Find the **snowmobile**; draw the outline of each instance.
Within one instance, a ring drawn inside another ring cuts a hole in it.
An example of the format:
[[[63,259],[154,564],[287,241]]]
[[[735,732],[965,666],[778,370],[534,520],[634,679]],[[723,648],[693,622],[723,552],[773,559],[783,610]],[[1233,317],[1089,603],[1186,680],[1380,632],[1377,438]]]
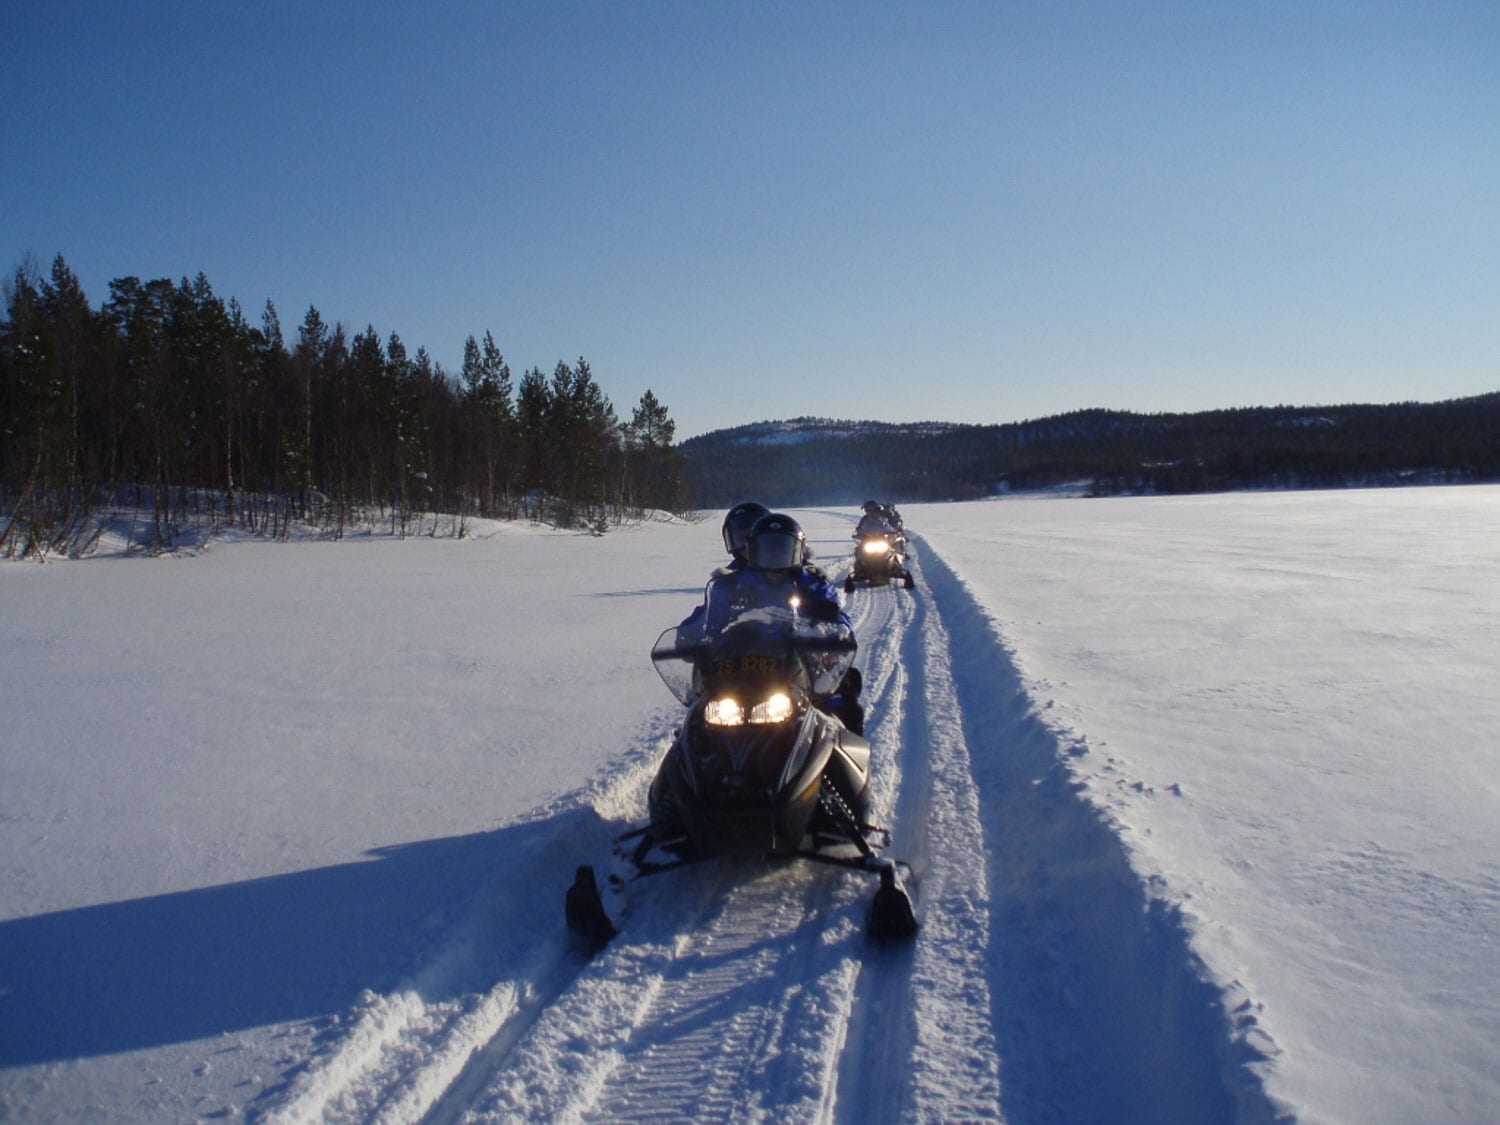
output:
[[[901,532],[886,532],[876,534],[856,535],[853,565],[844,583],[844,593],[852,593],[859,584],[869,587],[884,587],[900,579],[906,589],[914,588],[915,580],[906,566],[906,540]]]
[[[613,876],[621,883],[722,856],[798,857],[876,874],[881,879],[868,916],[868,931],[878,938],[913,934],[917,923],[896,862],[878,854],[889,845],[889,832],[870,824],[870,744],[828,711],[837,705],[836,693],[855,656],[856,642],[847,623],[813,620],[800,613],[781,589],[781,604],[766,604],[764,571],[721,572],[710,581],[703,613],[662,634],[650,653],[657,672],[688,711],[648,790],[648,822],[615,838],[615,858],[626,874]],[[567,896],[568,925],[598,948],[616,931],[604,908],[592,866],[582,866]]]

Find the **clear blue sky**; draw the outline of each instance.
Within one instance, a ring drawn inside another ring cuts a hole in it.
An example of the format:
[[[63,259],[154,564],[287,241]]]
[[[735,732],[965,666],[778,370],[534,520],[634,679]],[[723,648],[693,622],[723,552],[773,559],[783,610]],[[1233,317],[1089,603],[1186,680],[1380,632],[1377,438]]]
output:
[[[0,270],[64,255],[98,308],[112,278],[207,276],[220,296],[237,298],[254,324],[272,299],[290,339],[310,305],[351,331],[396,332],[456,374],[465,337],[491,331],[515,373],[583,356],[623,417],[649,387],[667,404],[683,436],[757,420],[797,416],[1003,422],[1094,406],[1146,411],[1447,398],[1500,389],[1500,3],[1490,0],[1318,2],[862,3],[84,3],[0,2]]]

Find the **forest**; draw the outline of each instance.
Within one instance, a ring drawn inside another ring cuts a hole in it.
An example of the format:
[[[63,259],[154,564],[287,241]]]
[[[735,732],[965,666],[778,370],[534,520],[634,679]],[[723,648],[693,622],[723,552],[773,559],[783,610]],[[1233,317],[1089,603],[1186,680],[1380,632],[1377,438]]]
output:
[[[1365,487],[1425,483],[1464,483],[1500,480],[1500,393],[1442,402],[1324,407],[1271,406],[1181,414],[1143,414],[1095,409],[1005,425],[930,423],[908,425],[809,418],[757,423],[690,439],[680,446],[689,494],[704,505],[726,504],[745,496],[773,495],[783,505],[857,504],[869,498],[898,502],[975,499],[1005,493],[1067,486],[1092,496],[1272,489]]]
[[[490,333],[466,339],[461,371],[451,376],[420,347],[413,355],[394,331],[383,339],[371,326],[353,336],[310,306],[290,342],[269,300],[257,325],[249,323],[237,301],[221,299],[201,272],[193,281],[115,279],[101,308],[93,308],[61,254],[47,276],[23,265],[4,285],[0,341],[0,557],[85,550],[99,510],[123,507],[145,512],[153,543],[166,546],[185,523],[222,522],[274,537],[309,519],[335,537],[356,520],[387,520],[403,534],[418,513],[446,513],[454,535],[469,517],[522,518],[602,530],[625,513],[682,506],[683,488],[670,413],[649,389],[623,423],[584,359],[514,376]]]
[[[1246,408],[1181,414],[1143,414],[1097,409],[1002,425],[935,422],[907,424],[803,418],[733,427],[674,444],[676,423],[650,389],[623,423],[584,359],[514,375],[490,332],[466,338],[460,372],[449,374],[420,347],[412,354],[394,331],[383,338],[372,326],[352,336],[310,307],[289,341],[271,301],[252,325],[236,301],[220,298],[202,273],[190,281],[116,279],[96,310],[60,254],[47,275],[25,265],[4,282],[0,350],[0,557],[85,553],[108,511],[136,513],[147,549],[166,549],[185,526],[232,526],[274,538],[309,525],[336,538],[352,526],[386,523],[395,534],[422,533],[463,535],[471,518],[525,519],[604,533],[613,521],[650,510],[699,511],[759,496],[779,507],[968,499],[1065,485],[1093,496],[1287,488],[1327,488],[1500,480],[1500,393],[1434,403]]]

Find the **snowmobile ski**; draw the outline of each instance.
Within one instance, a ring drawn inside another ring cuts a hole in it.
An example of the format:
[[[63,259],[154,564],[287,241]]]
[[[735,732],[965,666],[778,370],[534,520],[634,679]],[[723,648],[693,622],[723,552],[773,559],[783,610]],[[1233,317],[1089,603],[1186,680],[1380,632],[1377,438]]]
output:
[[[593,867],[589,865],[580,865],[577,870],[574,883],[570,886],[566,899],[566,918],[569,928],[587,944],[591,953],[600,950],[618,933],[604,906]]]

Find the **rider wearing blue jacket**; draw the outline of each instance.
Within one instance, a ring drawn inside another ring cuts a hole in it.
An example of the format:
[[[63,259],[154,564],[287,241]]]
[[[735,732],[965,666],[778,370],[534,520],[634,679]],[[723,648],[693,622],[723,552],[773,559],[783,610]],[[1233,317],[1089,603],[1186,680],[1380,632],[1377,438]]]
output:
[[[852,631],[852,622],[842,609],[838,591],[821,569],[808,562],[805,534],[792,516],[770,512],[758,519],[744,539],[742,556],[737,556],[718,574],[734,575],[734,579],[717,585],[710,580],[707,599],[682,625],[679,630],[716,629],[715,617],[743,612],[746,607],[738,603],[749,597],[763,605],[789,605],[812,620],[840,624]],[[863,734],[864,710],[858,698],[862,687],[862,673],[851,666],[836,694],[819,702],[820,709],[838,716],[854,734]],[[726,546],[735,554],[729,518],[725,523]],[[734,604],[717,603],[716,592],[730,594]]]
[[[789,566],[772,566],[767,558],[757,569],[795,571],[796,594],[800,604],[808,607],[808,614],[818,620],[839,621],[850,624],[840,605],[837,590],[822,570],[808,559],[804,533],[794,519],[783,514],[770,512],[764,505],[754,501],[744,501],[728,510],[721,529],[725,547],[731,558],[724,570],[739,571],[748,566],[747,559],[749,539],[757,532],[767,535],[786,534],[796,540],[793,545],[779,547],[783,554],[796,556],[797,561]],[[773,522],[761,528],[761,521],[774,516]],[[769,548],[763,547],[759,550],[765,556]]]
[[[752,500],[731,507],[723,522],[722,535],[731,561],[715,575],[740,574],[744,577],[732,584],[741,597],[753,587],[766,604],[789,603],[813,620],[839,623],[852,629],[852,623],[842,607],[837,589],[824,572],[808,560],[805,533],[791,516],[771,512]],[[821,703],[821,708],[840,717],[848,729],[862,735],[864,712],[858,698],[862,688],[862,673],[851,666],[837,694]],[[678,637],[701,636],[704,628],[712,628],[709,600],[705,600],[679,625]],[[751,580],[747,570],[764,577],[763,582]],[[708,592],[711,596],[715,586],[711,577]]]
[[[808,561],[805,534],[792,516],[771,512],[756,522],[746,541],[746,563],[750,568],[770,574],[782,573],[791,577],[798,610],[814,620],[837,622],[853,627],[842,608],[837,589],[827,578],[823,571]]]

